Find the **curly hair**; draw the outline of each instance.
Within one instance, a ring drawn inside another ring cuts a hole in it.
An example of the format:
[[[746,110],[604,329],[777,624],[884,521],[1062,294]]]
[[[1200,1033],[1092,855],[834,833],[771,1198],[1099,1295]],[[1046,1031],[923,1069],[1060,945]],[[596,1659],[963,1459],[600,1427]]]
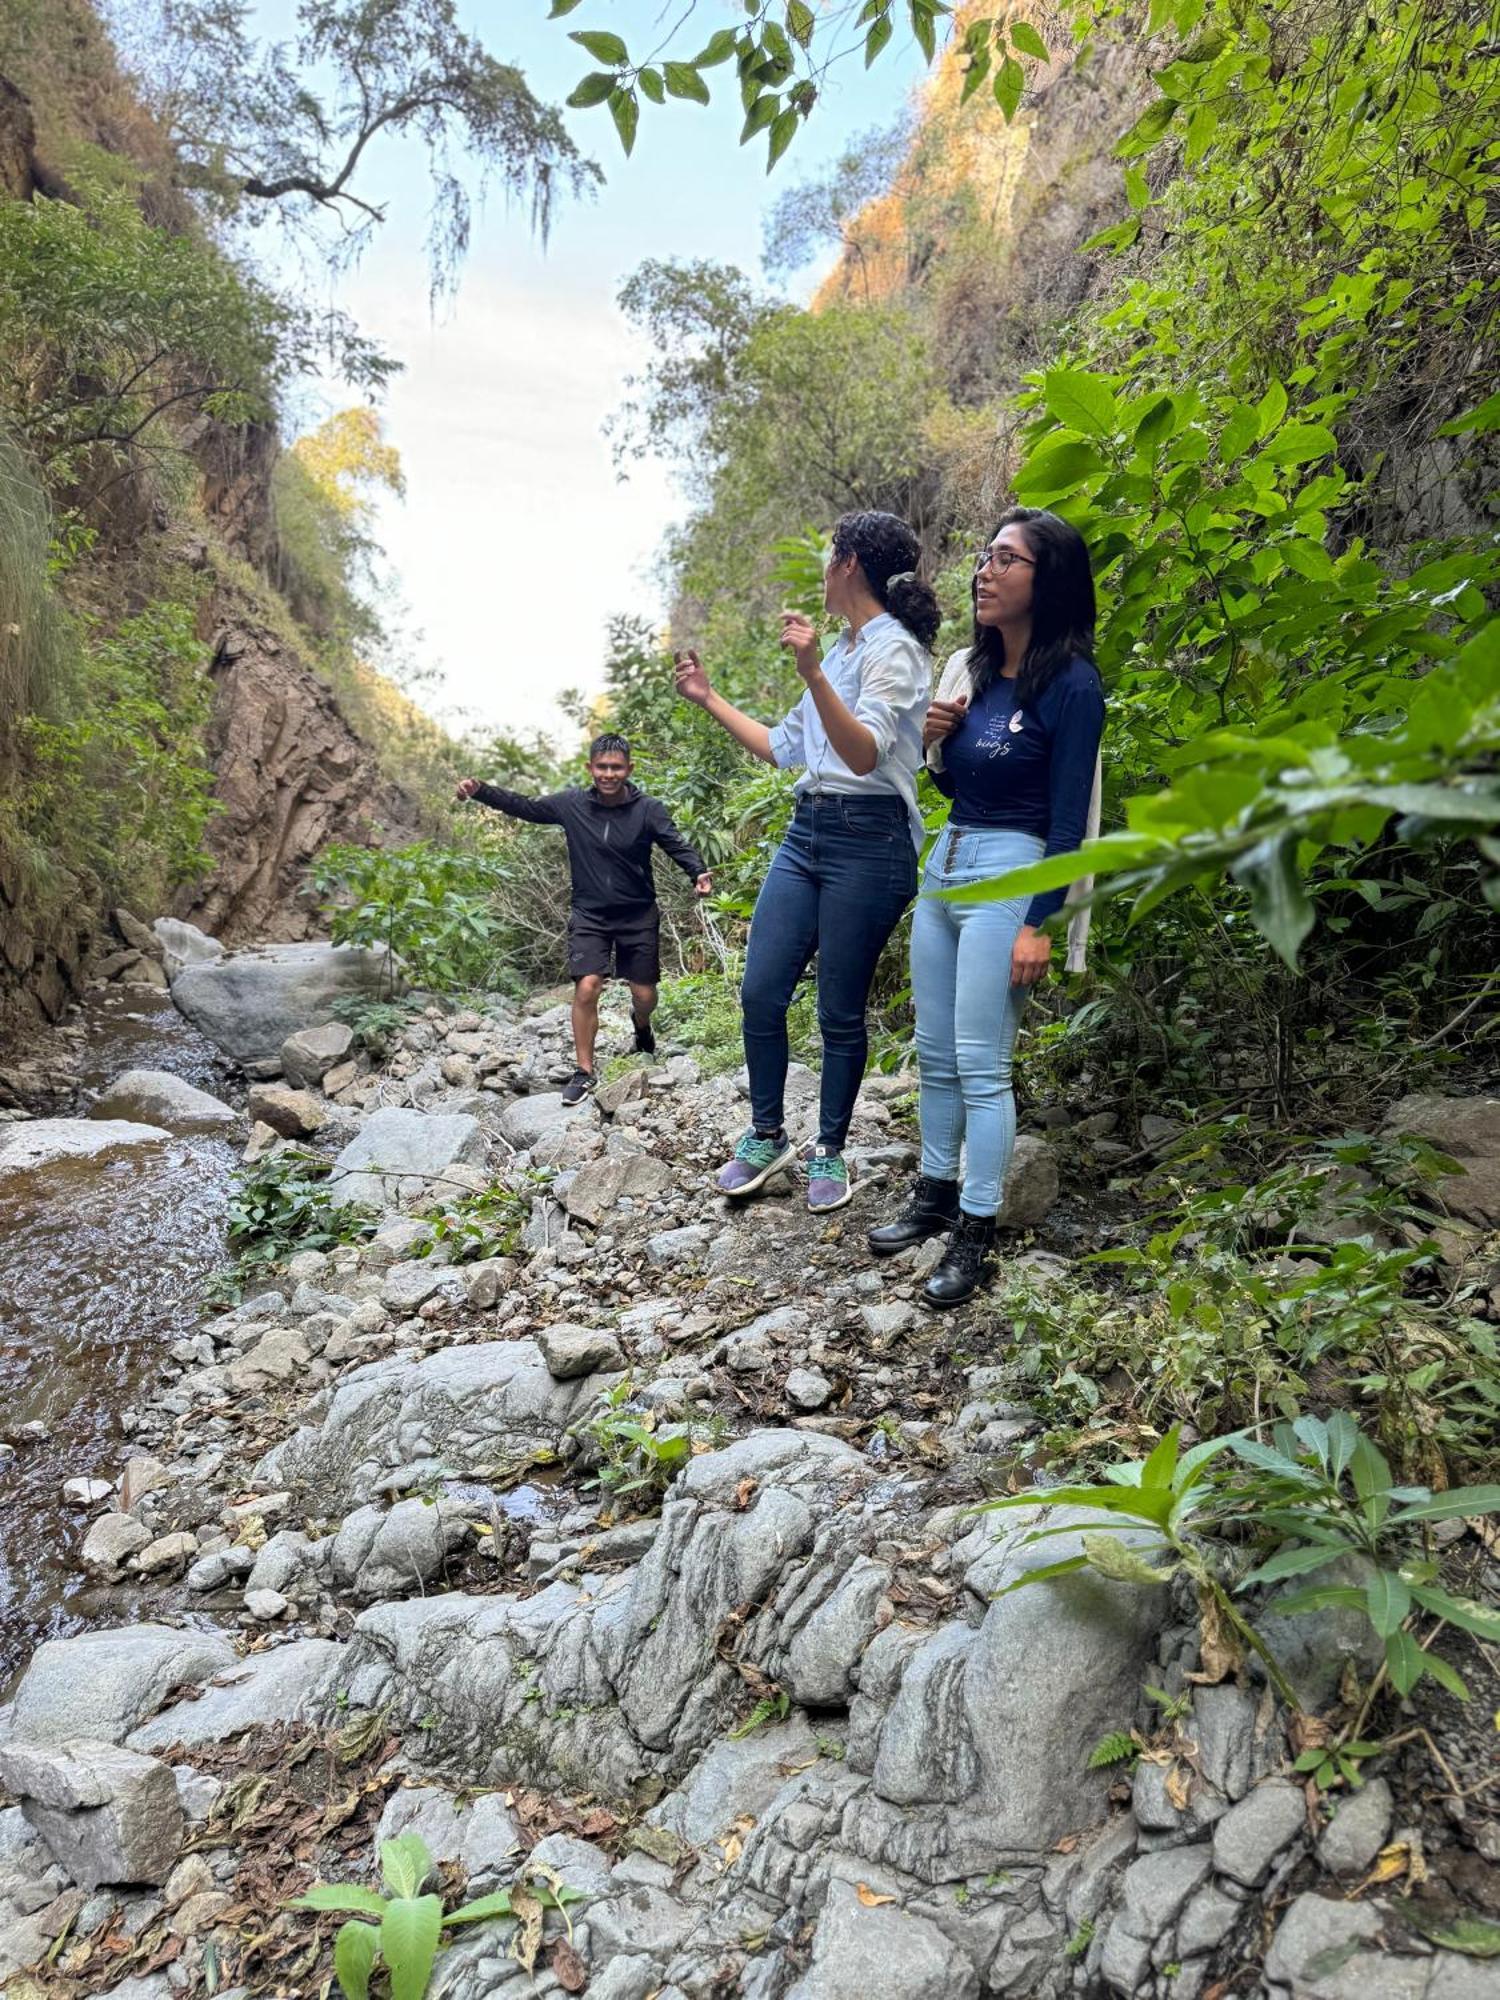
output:
[[[941,623],[941,612],[933,588],[916,575],[922,552],[917,535],[907,523],[891,513],[876,511],[846,512],[833,527],[832,551],[835,561],[854,555],[875,599],[915,636],[925,648],[930,648]]]
[[[1034,562],[1030,641],[1017,673],[1016,700],[1019,706],[1032,706],[1076,656],[1094,662],[1096,599],[1087,545],[1077,529],[1050,511],[1014,506],[1001,515],[994,534],[1008,526],[1018,525]],[[970,660],[974,692],[979,694],[1001,674],[1006,664],[1004,638],[997,627],[980,626],[976,616]],[[970,588],[977,605],[978,573]]]

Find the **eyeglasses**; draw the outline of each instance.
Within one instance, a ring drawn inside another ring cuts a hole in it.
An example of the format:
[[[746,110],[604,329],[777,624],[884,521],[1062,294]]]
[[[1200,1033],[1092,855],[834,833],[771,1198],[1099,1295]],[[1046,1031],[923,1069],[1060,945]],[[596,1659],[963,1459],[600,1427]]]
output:
[[[1034,560],[1008,548],[983,548],[972,552],[973,571],[976,576],[988,565],[993,565],[997,574],[1004,575],[1017,563],[1035,567]]]

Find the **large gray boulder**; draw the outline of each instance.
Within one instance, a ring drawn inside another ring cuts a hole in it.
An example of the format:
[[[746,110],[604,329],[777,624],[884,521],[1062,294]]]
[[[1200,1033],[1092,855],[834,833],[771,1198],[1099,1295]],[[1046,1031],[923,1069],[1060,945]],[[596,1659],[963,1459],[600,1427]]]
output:
[[[1436,1188],[1443,1202],[1454,1213],[1484,1229],[1500,1228],[1500,1097],[1446,1097],[1435,1094],[1416,1094],[1399,1100],[1387,1114],[1383,1129],[1391,1133],[1415,1135],[1458,1161],[1462,1173],[1441,1179]]]
[[[855,1883],[833,1882],[814,1936],[812,1961],[806,1974],[790,1989],[786,2000],[869,2000],[877,1992],[902,2000],[977,2000],[981,1987],[972,1963],[931,1921],[902,1909],[895,1900],[872,1907],[862,1901]]]
[[[232,1129],[239,1121],[238,1114],[227,1104],[169,1072],[136,1068],[122,1073],[106,1090],[90,1112],[94,1119],[123,1119],[160,1127],[172,1133],[185,1134]]]
[[[22,1802],[22,1811],[71,1881],[88,1890],[104,1884],[163,1883],[175,1862],[187,1826],[174,1775],[166,1764],[107,1742],[71,1739],[49,1746],[14,1744],[0,1749],[0,1783]]]
[[[234,1061],[253,1071],[271,1073],[278,1069],[282,1045],[293,1033],[327,1020],[337,1000],[356,998],[376,999],[391,989],[390,959],[382,952],[317,943],[272,946],[236,954],[213,963],[188,965],[172,982],[172,998],[181,1011]]]
[[[328,1185],[330,1199],[338,1206],[357,1204],[383,1209],[396,1205],[404,1182],[415,1181],[440,1192],[443,1180],[453,1166],[483,1164],[488,1146],[480,1120],[465,1113],[431,1114],[414,1108],[386,1107],[374,1113],[336,1159]]]
[[[531,1150],[548,1141],[556,1141],[570,1126],[597,1122],[594,1108],[586,1099],[574,1106],[564,1105],[560,1092],[544,1092],[519,1098],[504,1106],[498,1122],[502,1138],[519,1150]]]
[[[232,1671],[220,1674],[218,1683],[196,1698],[184,1700],[162,1711],[128,1737],[128,1748],[154,1752],[180,1742],[189,1746],[223,1741],[250,1728],[302,1720],[318,1706],[325,1688],[336,1669],[343,1649],[331,1640],[306,1639],[234,1661]]]
[[[159,1125],[117,1119],[59,1118],[16,1121],[0,1127],[0,1178],[46,1167],[57,1161],[98,1158],[124,1148],[137,1148],[166,1141],[171,1135]]]
[[[38,1648],[17,1690],[11,1721],[11,1738],[31,1743],[58,1743],[78,1736],[117,1744],[158,1707],[170,1688],[200,1683],[236,1663],[234,1645],[224,1635],[146,1624],[97,1630],[48,1641]]]
[[[273,1449],[256,1468],[257,1479],[276,1487],[298,1485],[314,1495],[320,1512],[336,1512],[372,1499],[386,1476],[401,1469],[411,1487],[438,1473],[481,1473],[544,1445],[555,1447],[567,1428],[615,1378],[596,1376],[564,1382],[554,1380],[534,1340],[455,1346],[413,1361],[409,1356],[385,1358],[355,1370],[310,1407],[316,1420]]]
[[[725,1656],[724,1634],[733,1632],[733,1657],[784,1684],[796,1682],[786,1658],[799,1632],[814,1623],[861,1549],[887,1526],[856,1504],[877,1473],[848,1444],[819,1435],[782,1430],[757,1434],[693,1460],[671,1489],[651,1550],[633,1570],[555,1582],[529,1598],[458,1594],[378,1604],[359,1618],[339,1680],[352,1706],[386,1709],[406,1727],[421,1723],[424,1753],[475,1782],[531,1782],[620,1793],[647,1772],[678,1779],[748,1704],[743,1681]],[[840,1623],[845,1686],[882,1615],[871,1605],[864,1624]],[[705,1799],[694,1802],[693,1816],[713,1810]]]
[[[997,1854],[1016,1848],[1044,1848],[1104,1816],[1108,1777],[1086,1769],[1087,1748],[1134,1715],[1169,1605],[1166,1588],[1113,1582],[1089,1569],[1002,1595],[1024,1572],[1082,1552],[1084,1535],[1117,1518],[1089,1510],[1036,1507],[991,1514],[953,1552],[971,1599],[987,1608],[979,1624],[947,1623],[916,1646],[863,1665],[850,1764],[871,1770],[871,1791],[857,1809],[860,1850],[932,1882],[995,1867]],[[1029,1545],[1026,1534],[1042,1523],[1073,1530]]]
[[[370,1505],[347,1516],[333,1542],[331,1562],[334,1581],[358,1598],[370,1602],[407,1595],[438,1577],[448,1556],[462,1546],[469,1535],[469,1511],[451,1504],[417,1499],[402,1500],[388,1511]]]
[[[217,963],[225,956],[225,948],[221,942],[187,921],[169,917],[158,917],[152,927],[168,979],[173,980],[191,966]]]
[[[1043,1221],[1059,1198],[1060,1182],[1056,1153],[1045,1141],[1028,1133],[1017,1136],[996,1219],[997,1226],[1017,1229],[1034,1227]]]

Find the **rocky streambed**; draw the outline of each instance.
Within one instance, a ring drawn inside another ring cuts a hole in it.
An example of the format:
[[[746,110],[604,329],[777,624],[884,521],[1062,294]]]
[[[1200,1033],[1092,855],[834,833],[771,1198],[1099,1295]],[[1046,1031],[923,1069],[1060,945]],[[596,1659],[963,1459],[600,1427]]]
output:
[[[46,1640],[18,1675],[0,1744],[0,1991],[36,1995],[323,1992],[331,1929],[283,1906],[317,1876],[373,1887],[379,1839],[419,1831],[446,1903],[508,1887],[517,1915],[452,1933],[431,1989],[461,2000],[585,1991],[598,2000],[943,2000],[1080,1993],[1465,2000],[1500,1993],[1500,1973],[1405,1924],[1379,1857],[1422,1838],[1384,1777],[1325,1812],[1293,1772],[1285,1717],[1252,1673],[1205,1660],[1193,1603],[1087,1572],[1009,1593],[1025,1568],[1076,1548],[1096,1519],[1055,1507],[976,1513],[1037,1425],[1002,1364],[1003,1330],[985,1309],[934,1322],[915,1303],[927,1250],[871,1267],[858,1246],[888,1182],[912,1163],[902,1079],[870,1079],[854,1131],[855,1205],[817,1222],[790,1189],[739,1213],[704,1195],[704,1175],[745,1118],[735,1078],[705,1078],[683,1051],[616,1075],[590,1104],[564,1108],[566,1009],[417,1010],[380,1067],[355,1052],[331,1002],[379,970],[315,946],[197,967],[176,998],[247,1072],[241,1146],[263,1159],[292,1138],[332,1159],[334,1200],[367,1203],[372,1226],[355,1241],[293,1255],[234,1306],[156,1336],[125,1435],[96,1441],[103,1494],[56,1529],[64,1566],[90,1575],[86,1628]],[[1056,1151],[1030,1134],[1011,1190],[1010,1254],[1058,1269]],[[1361,1622],[1301,1621],[1289,1654],[1310,1708],[1376,1662]],[[1145,1750],[1129,1778],[1090,1765],[1098,1743],[1136,1727]],[[517,1200],[465,1211],[486,1241],[433,1216],[501,1182]],[[542,1908],[544,1886],[574,1892],[567,1916]],[[793,1095],[805,1119],[817,1080],[798,1072]],[[1039,1547],[1025,1538],[1039,1521],[1068,1531]]]

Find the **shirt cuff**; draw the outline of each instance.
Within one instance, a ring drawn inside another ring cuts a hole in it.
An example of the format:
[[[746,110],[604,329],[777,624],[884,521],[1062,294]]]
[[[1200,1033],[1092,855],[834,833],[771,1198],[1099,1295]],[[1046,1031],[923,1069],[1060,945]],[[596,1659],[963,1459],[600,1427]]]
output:
[[[869,730],[875,741],[877,754],[876,769],[887,761],[895,745],[898,731],[897,719],[890,704],[883,701],[866,701],[857,705],[853,712],[855,720]]]
[[[778,767],[784,769],[793,768],[802,764],[804,760],[800,743],[794,740],[794,734],[785,720],[769,731],[769,745],[773,760]]]

